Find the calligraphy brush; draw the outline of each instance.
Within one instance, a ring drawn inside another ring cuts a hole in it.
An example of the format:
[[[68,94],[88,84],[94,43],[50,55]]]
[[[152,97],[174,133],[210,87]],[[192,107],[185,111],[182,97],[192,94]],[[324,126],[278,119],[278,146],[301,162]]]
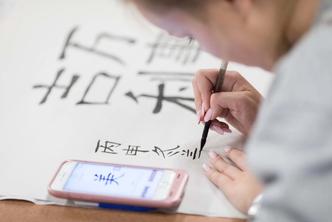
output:
[[[221,91],[225,76],[226,70],[227,70],[228,62],[223,62],[219,71],[216,83],[215,82],[214,88],[212,93],[216,93]],[[200,156],[206,143],[206,140],[208,135],[209,129],[211,125],[212,121],[210,119],[207,123],[206,121],[204,128],[201,139],[201,143],[200,147],[199,156]]]

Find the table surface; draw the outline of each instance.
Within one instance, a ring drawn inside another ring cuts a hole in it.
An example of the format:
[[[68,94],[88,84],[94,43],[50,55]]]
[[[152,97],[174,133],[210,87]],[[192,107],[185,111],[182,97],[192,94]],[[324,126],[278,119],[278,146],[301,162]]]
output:
[[[141,213],[110,210],[92,209],[88,209],[72,207],[52,206],[45,206],[37,205],[23,201],[17,201],[7,200],[5,201],[0,201],[0,222],[10,222],[14,221],[25,222],[74,222],[91,222],[89,221],[98,222],[110,221],[115,222],[137,222],[141,221],[154,222],[203,222],[244,222],[244,220],[236,219],[217,218],[179,214],[171,214],[149,213]]]

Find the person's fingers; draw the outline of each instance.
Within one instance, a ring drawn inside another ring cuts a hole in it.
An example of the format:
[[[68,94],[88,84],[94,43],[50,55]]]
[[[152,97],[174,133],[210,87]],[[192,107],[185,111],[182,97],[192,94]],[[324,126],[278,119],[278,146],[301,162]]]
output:
[[[205,172],[206,175],[210,181],[216,185],[219,189],[224,190],[228,190],[232,187],[232,183],[233,181],[227,176],[223,174],[212,168],[206,164],[203,164],[203,168]]]
[[[246,115],[247,111],[248,107],[245,106],[246,102],[245,101],[246,98],[243,96],[243,92],[222,92],[220,93],[216,93],[211,96],[210,109],[206,113],[204,117],[204,122],[208,122],[209,120],[213,120],[219,118],[217,117],[222,117],[226,119],[229,123],[242,132],[243,127],[242,124],[246,124],[246,122],[243,123],[242,121],[246,121],[246,116],[243,119],[243,115]]]
[[[225,133],[231,133],[232,131],[230,129],[228,124],[224,122],[220,121],[216,119],[214,120],[212,120],[211,126],[210,128],[219,134],[222,135]]]
[[[210,99],[214,86],[215,79],[214,81],[212,81],[210,80],[214,78],[211,76],[216,76],[217,72],[216,70],[201,70],[196,74],[195,78],[197,83],[197,87],[200,93],[202,102],[202,106],[204,113],[209,109],[210,105]]]
[[[209,108],[210,98],[211,94],[213,90],[219,74],[219,70],[215,69],[203,69],[198,71],[194,79],[195,79],[196,85],[201,95],[202,101],[206,105],[205,109]],[[232,71],[228,71],[225,73],[225,77],[223,82],[221,91],[224,92],[232,92],[251,91],[255,93],[259,94],[255,88],[243,77],[238,72]]]
[[[226,156],[234,162],[240,169],[244,171],[248,170],[248,169],[246,161],[245,154],[244,152],[237,149],[227,148],[226,147],[225,152]]]
[[[227,92],[237,91],[241,91],[245,89],[248,89],[251,84],[239,73],[235,71],[226,71],[224,81],[221,90]],[[198,72],[197,76],[202,76],[208,80],[211,84],[213,86],[212,90],[213,89],[216,82],[219,74],[219,70],[215,69],[203,69]],[[200,82],[197,83],[200,84]]]
[[[255,119],[257,110],[259,105],[254,98],[250,98],[251,94],[247,92],[219,92],[221,93],[216,93],[211,96],[210,104],[210,108],[203,118],[205,122],[216,119],[216,118],[221,117],[226,118],[227,122],[239,130],[243,133],[247,133],[250,129],[251,126]]]
[[[192,81],[193,91],[194,91],[195,103],[196,111],[198,119],[199,122],[203,121],[203,117],[204,113],[202,113],[202,100],[200,91],[199,91],[196,78],[195,77]]]
[[[251,86],[249,82],[238,73],[230,71],[226,72],[226,74],[222,89],[222,92],[214,93],[213,92],[214,85],[218,76],[218,70],[206,69],[208,70],[200,70],[195,77],[194,83],[196,92],[195,97],[201,98],[201,100],[197,100],[197,107],[201,106],[202,108],[200,120],[206,122],[216,119],[217,117],[221,117],[225,118],[227,122],[233,126],[241,132],[245,134],[249,133],[252,123],[254,122],[261,98],[260,94]],[[217,126],[213,127],[216,129]]]
[[[211,119],[215,119],[220,116],[225,116],[225,111],[226,113],[228,109],[232,113],[241,111],[242,110],[238,110],[243,106],[244,101],[246,98],[243,94],[243,92],[222,92],[218,93],[214,93],[212,96],[211,94],[210,105],[210,109],[213,110],[211,117]]]
[[[213,168],[217,170],[220,173],[224,174],[234,180],[242,174],[242,171],[234,166],[231,165],[225,162],[219,155],[212,151],[210,151],[209,154],[209,162]]]
[[[226,92],[243,91],[251,90],[255,90],[253,86],[239,73],[235,71],[227,71],[225,77],[222,87],[222,91]]]

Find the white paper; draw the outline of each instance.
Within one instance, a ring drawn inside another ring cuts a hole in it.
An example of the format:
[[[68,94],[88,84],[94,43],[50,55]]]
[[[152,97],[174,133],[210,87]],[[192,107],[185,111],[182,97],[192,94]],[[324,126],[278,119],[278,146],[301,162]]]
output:
[[[129,5],[121,5],[121,1],[109,0],[47,0],[16,1],[15,8],[0,24],[0,133],[1,137],[0,152],[0,199],[12,198],[29,200],[39,204],[55,204],[64,205],[69,203],[47,195],[48,184],[61,162],[68,159],[99,161],[161,167],[181,168],[189,171],[190,177],[185,196],[178,210],[181,213],[229,217],[244,217],[226,199],[221,191],[211,184],[203,174],[201,165],[207,158],[207,151],[212,149],[221,152],[224,146],[238,141],[240,135],[236,133],[225,136],[219,136],[211,132],[205,149],[200,159],[193,157],[195,150],[198,146],[203,127],[197,125],[196,114],[189,110],[194,108],[194,103],[182,98],[193,98],[191,86],[192,74],[200,68],[219,68],[220,61],[202,52],[197,52],[197,45],[188,46],[185,40],[173,39],[145,22]],[[259,69],[230,64],[230,68],[239,71],[264,94],[267,90],[272,77]],[[159,36],[167,47],[153,49]],[[157,105],[158,92],[163,92],[165,98]],[[58,73],[59,79],[46,97],[48,89],[55,80]],[[106,149],[102,147],[108,140],[108,144],[114,143],[112,149]],[[72,37],[65,51],[64,46],[71,32]],[[162,154],[155,146],[164,150],[175,148]]]

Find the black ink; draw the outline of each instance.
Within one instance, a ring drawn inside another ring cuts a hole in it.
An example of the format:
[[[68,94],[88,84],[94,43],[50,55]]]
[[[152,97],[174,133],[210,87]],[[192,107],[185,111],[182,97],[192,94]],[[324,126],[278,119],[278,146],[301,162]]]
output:
[[[129,91],[125,95],[132,99],[137,103],[138,103],[138,99],[141,97],[157,99],[156,104],[153,113],[156,114],[160,113],[163,105],[163,101],[167,101],[167,102],[175,104],[193,113],[196,113],[196,110],[192,107],[181,102],[184,101],[194,102],[194,98],[189,97],[173,96],[165,96],[165,83],[162,83],[158,85],[158,95],[142,94],[135,96],[133,92]]]
[[[137,156],[138,153],[146,153],[150,151],[148,150],[146,150],[140,149],[140,146],[134,145],[128,145],[128,148],[127,149],[123,149],[125,152],[126,150],[126,155],[135,156]]]
[[[113,149],[115,149],[121,146],[121,144],[119,143],[109,141],[105,140],[103,145],[102,145],[100,140],[98,140],[97,145],[95,149],[95,153],[96,153],[100,150],[98,149],[103,149],[100,152],[111,154],[117,154],[117,152]]]
[[[151,48],[151,52],[149,57],[146,63],[151,64],[157,57],[169,59],[173,59],[176,62],[181,63],[184,65],[191,63],[195,63],[198,59],[200,55],[201,50],[197,43],[188,44],[188,42],[180,39],[177,39],[161,33],[157,38],[155,42],[149,45]]]
[[[103,73],[99,73],[94,76],[93,77],[90,82],[83,95],[82,99],[78,102],[77,101],[77,105],[105,105],[109,104],[110,98],[112,95],[119,82],[121,77],[119,76],[112,75],[105,73],[101,72]],[[97,101],[99,102],[93,101],[95,102],[90,101],[86,101],[86,98],[95,83],[97,79],[98,78],[102,78],[107,79],[111,81],[110,89],[104,101]]]
[[[66,38],[63,48],[59,57],[59,60],[64,60],[67,56],[67,51],[69,47],[85,51],[86,52],[94,54],[116,62],[122,65],[125,65],[125,61],[117,56],[109,53],[104,50],[97,49],[101,41],[105,40],[106,41],[117,41],[123,43],[125,43],[131,45],[136,43],[136,40],[132,38],[122,36],[114,35],[107,33],[102,33],[98,34],[92,46],[86,46],[82,44],[78,43],[73,40],[74,35],[78,32],[79,27],[77,26],[71,30]]]
[[[61,97],[61,99],[67,98],[68,95],[70,91],[74,85],[78,80],[81,77],[78,75],[73,75],[71,80],[69,84],[67,85],[60,85],[59,86],[58,81],[63,74],[63,72],[66,70],[63,68],[61,68],[57,73],[55,78],[52,84],[50,85],[48,85],[38,84],[32,87],[35,89],[45,88],[46,90],[46,92],[44,96],[40,102],[39,103],[40,105],[46,103],[48,99],[49,96],[53,90],[54,89],[60,89],[64,90],[64,92]]]
[[[193,152],[191,149],[183,149],[181,154],[182,156],[191,157],[194,161],[197,157],[199,159],[201,155],[199,151],[198,152],[198,148],[195,148]]]
[[[154,146],[154,149],[151,151],[157,154],[159,157],[160,155],[165,159],[166,156],[164,155],[167,155],[167,157],[170,157],[178,154],[179,153],[181,152],[177,150],[181,147],[179,146],[174,147],[176,148],[164,149],[164,150],[157,146]]]
[[[122,149],[122,151],[125,151],[124,155],[135,156],[139,156],[137,155],[142,154],[150,152],[155,153],[156,155],[165,159],[172,157],[177,157],[182,156],[186,158],[190,158],[193,160],[200,159],[200,154],[198,148],[192,149],[188,149],[182,148],[179,144],[175,147],[169,148],[161,148],[161,147],[157,145],[155,147],[154,145],[152,149],[144,149],[137,145],[126,145],[127,147],[126,149]],[[101,145],[101,141],[99,139],[97,145],[95,149],[95,153],[99,152],[113,154],[119,154],[113,149],[121,147],[123,144],[115,142],[113,142],[105,140],[103,145]],[[113,171],[117,171],[121,168],[114,168]],[[100,148],[102,148],[101,152]]]
[[[201,158],[198,152],[198,148],[194,149],[195,150],[187,149],[182,149],[179,145],[174,148],[166,149],[161,149],[160,147],[156,146],[153,147],[155,148],[151,151],[157,154],[158,156],[162,156],[165,160],[166,158],[167,157],[171,157],[177,155],[179,155],[191,158],[193,159],[193,160]]]

